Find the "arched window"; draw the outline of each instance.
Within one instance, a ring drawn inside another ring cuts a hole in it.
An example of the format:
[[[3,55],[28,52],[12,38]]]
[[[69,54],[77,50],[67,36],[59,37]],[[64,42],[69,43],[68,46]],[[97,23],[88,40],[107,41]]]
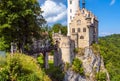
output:
[[[83,28],[83,32],[86,32],[86,28]]]
[[[80,25],[81,24],[81,20],[77,20],[77,25]]]
[[[80,39],[84,39],[84,36],[80,36]]]
[[[77,31],[80,32],[80,28],[79,27]]]

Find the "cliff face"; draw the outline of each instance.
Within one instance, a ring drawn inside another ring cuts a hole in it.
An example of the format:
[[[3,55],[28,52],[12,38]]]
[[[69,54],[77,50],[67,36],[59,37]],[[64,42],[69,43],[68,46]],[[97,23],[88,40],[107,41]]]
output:
[[[107,81],[109,81],[109,75],[106,70],[104,66],[104,64],[102,58],[101,58],[99,53],[95,53],[92,49],[93,48],[88,47],[84,49],[83,54],[84,55],[77,55],[76,53],[76,58],[80,59],[82,62],[82,64],[84,71],[85,76],[82,76],[77,73],[76,73],[73,71],[69,69],[66,73],[65,76],[65,81],[96,81],[96,78],[95,77],[98,72],[105,72],[107,76]]]

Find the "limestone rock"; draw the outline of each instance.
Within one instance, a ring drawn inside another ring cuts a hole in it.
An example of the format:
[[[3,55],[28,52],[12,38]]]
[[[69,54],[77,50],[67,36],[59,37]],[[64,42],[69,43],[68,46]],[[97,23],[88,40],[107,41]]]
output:
[[[81,56],[77,55],[76,54],[76,58],[79,58],[82,62],[84,70],[85,76],[82,76],[70,70],[69,70],[66,72],[64,81],[96,81],[95,78],[96,73],[98,73],[101,69],[101,71],[106,72],[107,76],[107,78],[108,80],[106,81],[111,81],[109,79],[109,75],[106,69],[105,70],[103,59],[101,58],[99,53],[97,54],[96,55],[90,47],[86,47],[84,50],[84,55]]]
[[[64,81],[87,81],[85,77],[82,76],[77,73],[73,72],[75,71],[69,70],[68,70],[65,75]]]

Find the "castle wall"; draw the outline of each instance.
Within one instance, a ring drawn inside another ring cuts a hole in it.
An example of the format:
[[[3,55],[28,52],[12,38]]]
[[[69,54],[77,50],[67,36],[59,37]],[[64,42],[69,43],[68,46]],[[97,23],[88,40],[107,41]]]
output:
[[[54,34],[53,36],[53,40],[56,41],[60,42],[59,43],[59,50],[58,51],[60,55],[61,53],[61,60],[65,63],[70,63],[71,65],[73,58],[74,60],[74,52],[73,51],[75,47],[74,48],[75,44],[74,46],[74,41],[73,41],[68,37],[66,37],[60,34]]]

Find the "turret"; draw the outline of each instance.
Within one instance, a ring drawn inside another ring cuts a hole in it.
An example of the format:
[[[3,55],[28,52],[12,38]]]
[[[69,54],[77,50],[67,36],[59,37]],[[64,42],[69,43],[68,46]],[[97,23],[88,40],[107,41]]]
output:
[[[71,22],[71,21],[75,15],[75,14],[79,8],[80,4],[79,6],[80,0],[67,0],[68,2],[68,13],[67,11],[68,16],[67,20],[68,24],[68,36],[70,36],[70,32],[69,25]]]

